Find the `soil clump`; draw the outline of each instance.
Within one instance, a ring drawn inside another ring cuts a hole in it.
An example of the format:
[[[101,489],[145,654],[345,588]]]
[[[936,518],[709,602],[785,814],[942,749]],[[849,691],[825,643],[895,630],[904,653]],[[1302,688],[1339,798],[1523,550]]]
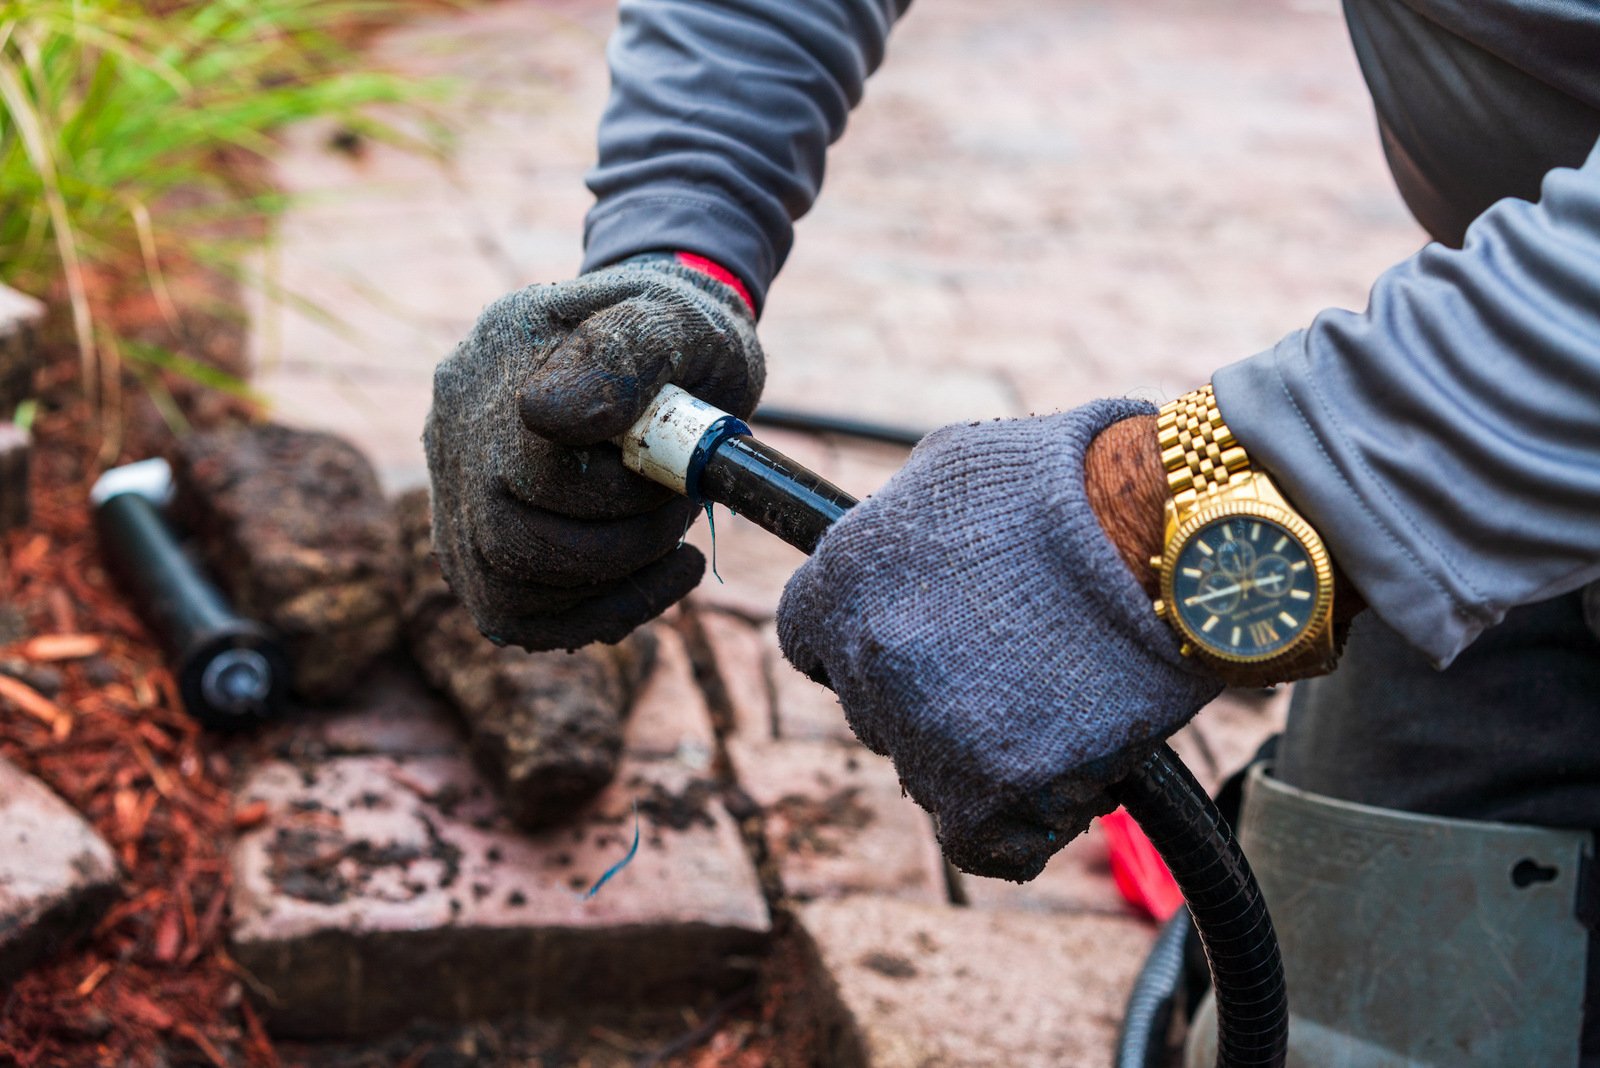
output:
[[[537,829],[560,821],[613,780],[621,759],[626,717],[636,692],[653,663],[657,639],[646,627],[616,645],[591,645],[572,652],[532,652],[494,645],[485,639],[443,579],[432,552],[430,507],[427,492],[419,490],[400,497],[395,507],[405,559],[404,630],[411,651],[428,681],[448,697],[466,722],[473,761],[499,792],[507,817],[524,829]]]
[[[176,448],[174,463],[178,494],[173,513],[189,529],[213,576],[241,612],[275,629],[293,666],[293,689],[306,700],[325,701],[348,693],[397,639],[401,557],[393,517],[368,459],[354,447],[333,435],[268,424],[230,427],[187,437]]]

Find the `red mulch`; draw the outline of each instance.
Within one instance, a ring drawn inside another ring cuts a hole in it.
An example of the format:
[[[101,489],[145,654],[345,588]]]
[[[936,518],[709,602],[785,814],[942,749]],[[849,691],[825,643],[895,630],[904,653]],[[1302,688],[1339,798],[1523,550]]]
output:
[[[100,561],[87,506],[88,421],[79,403],[59,412],[42,411],[35,429],[32,526],[9,535],[0,547],[0,603],[16,606],[27,618],[32,638],[0,649],[0,658],[23,658],[59,670],[64,682],[53,700],[15,680],[0,690],[0,754],[46,782],[89,820],[116,852],[124,868],[123,893],[80,947],[53,958],[17,981],[0,1004],[0,1063],[23,1066],[196,1064],[270,1066],[279,1060],[243,994],[249,979],[227,955],[224,944],[229,875],[225,856],[238,828],[261,814],[235,811],[229,789],[230,762],[182,710],[163,652],[112,584]]]

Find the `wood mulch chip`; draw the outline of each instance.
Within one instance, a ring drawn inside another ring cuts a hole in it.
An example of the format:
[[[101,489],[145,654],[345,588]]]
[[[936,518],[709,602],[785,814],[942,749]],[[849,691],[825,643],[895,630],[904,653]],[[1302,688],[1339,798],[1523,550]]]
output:
[[[0,543],[0,603],[22,616],[26,637],[0,647],[0,663],[10,662],[14,674],[0,674],[0,754],[44,781],[86,817],[112,847],[124,868],[123,892],[82,943],[20,978],[0,1001],[0,1063],[22,1066],[193,1064],[275,1066],[280,1061],[246,996],[252,979],[226,954],[227,851],[238,829],[260,815],[233,807],[230,760],[183,711],[165,655],[113,584],[101,561],[87,505],[85,416],[78,404],[40,415],[33,474],[34,522]]]

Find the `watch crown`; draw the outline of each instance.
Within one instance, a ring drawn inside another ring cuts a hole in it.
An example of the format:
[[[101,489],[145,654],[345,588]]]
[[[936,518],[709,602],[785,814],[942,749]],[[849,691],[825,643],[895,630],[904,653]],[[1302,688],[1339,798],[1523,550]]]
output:
[[[1156,599],[1153,603],[1154,614],[1159,618],[1165,618],[1167,613],[1167,606],[1165,601],[1161,599]]]
[[[1159,573],[1162,567],[1164,557],[1161,555],[1154,555],[1149,558],[1150,566]]]
[[[1180,654],[1186,657],[1193,655],[1195,651],[1194,646],[1188,642],[1183,642],[1180,647]]]

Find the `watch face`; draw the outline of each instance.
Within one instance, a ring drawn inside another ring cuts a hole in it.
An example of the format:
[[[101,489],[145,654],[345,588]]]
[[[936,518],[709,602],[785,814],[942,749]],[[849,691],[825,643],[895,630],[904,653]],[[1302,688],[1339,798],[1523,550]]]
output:
[[[1289,530],[1272,521],[1248,515],[1223,517],[1202,527],[1188,538],[1178,555],[1172,580],[1173,608],[1192,637],[1212,652],[1227,658],[1263,658],[1280,651],[1300,637],[1313,622],[1317,585],[1316,569],[1305,547]]]

